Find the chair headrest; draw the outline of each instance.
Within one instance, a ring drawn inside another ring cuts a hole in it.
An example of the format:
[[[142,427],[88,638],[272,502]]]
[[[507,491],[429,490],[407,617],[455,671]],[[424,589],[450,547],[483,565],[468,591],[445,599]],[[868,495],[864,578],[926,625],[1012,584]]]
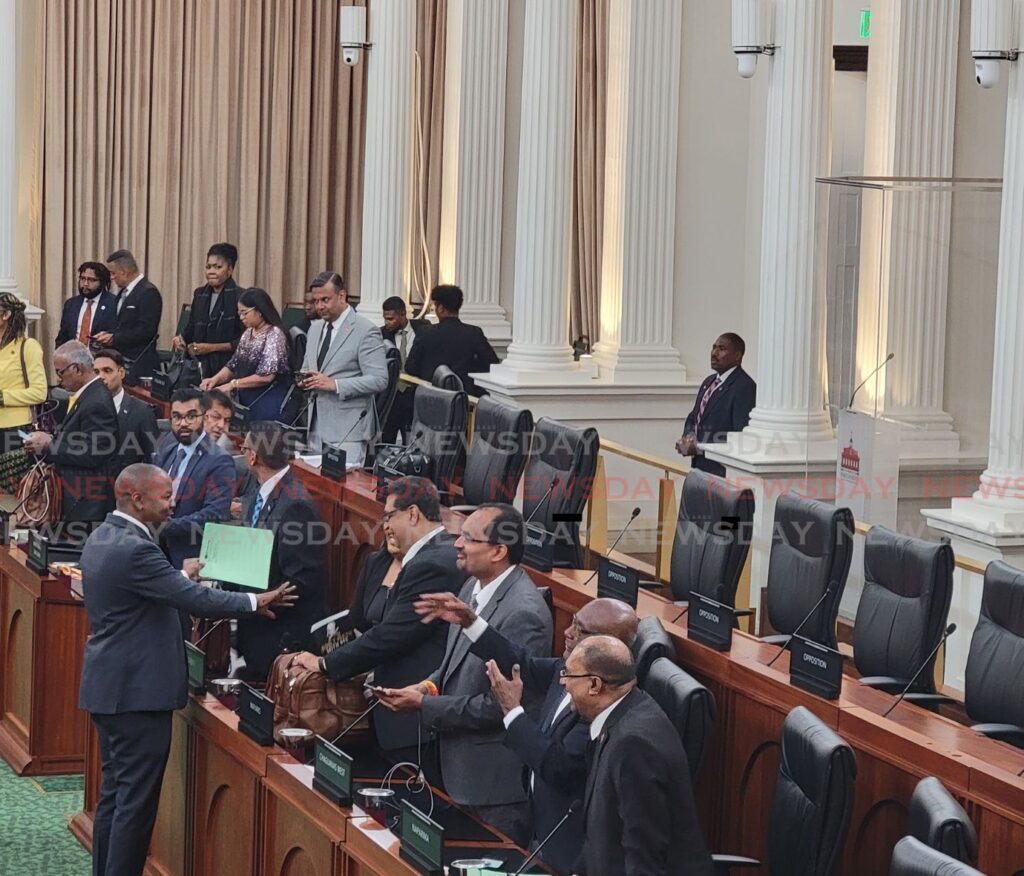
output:
[[[963,808],[936,777],[926,777],[919,782],[911,796],[908,817],[910,835],[931,847],[961,861],[972,863],[977,860],[977,834],[973,824]]]
[[[658,617],[651,615],[640,620],[636,636],[631,649],[636,665],[636,674],[641,683],[655,660],[664,657],[675,661],[675,646]]]
[[[748,488],[738,488],[725,479],[693,468],[687,475],[683,483],[679,513],[679,519],[709,530],[714,534],[723,521],[728,525],[733,521],[740,525],[749,523],[753,519],[754,505],[753,491]],[[722,535],[728,534],[723,527]]]
[[[788,493],[777,498],[773,543],[783,543],[810,557],[822,557],[843,538],[852,539],[853,531],[852,511],[817,500],[807,499]]]
[[[953,548],[948,544],[930,542],[898,533],[883,526],[873,526],[866,535],[864,558],[865,578],[881,584],[899,596],[916,598],[931,590],[939,576],[951,576],[954,564]]]
[[[993,622],[1016,636],[1024,638],[1024,572],[1002,561],[993,561],[987,566],[984,577],[982,604],[981,613]]]
[[[288,329],[289,338],[293,341],[301,337],[306,337],[307,332],[299,326],[293,326]]]
[[[832,779],[831,772],[836,767],[843,767],[846,760],[854,776],[856,772],[856,764],[851,747],[830,728],[805,707],[799,706],[791,711],[784,722],[782,732],[782,768],[810,800],[819,806],[828,799],[828,785]]]

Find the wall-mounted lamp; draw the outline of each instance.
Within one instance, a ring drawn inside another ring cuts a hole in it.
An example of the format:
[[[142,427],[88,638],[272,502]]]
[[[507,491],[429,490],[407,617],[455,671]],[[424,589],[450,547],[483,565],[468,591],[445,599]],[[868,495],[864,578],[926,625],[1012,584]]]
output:
[[[774,55],[776,48],[770,38],[770,0],[732,0],[732,50],[737,55],[739,76],[749,80],[756,73],[758,55]]]
[[[347,66],[354,66],[359,63],[363,49],[369,49],[372,45],[366,41],[366,8],[354,6],[341,6],[339,16],[339,40],[342,51],[342,59]]]
[[[976,81],[981,88],[990,89],[996,85],[1000,78],[1000,60],[1017,61],[1020,48],[1011,48],[1015,42],[1013,24],[1013,0],[973,0],[971,27],[971,55],[975,59]]]

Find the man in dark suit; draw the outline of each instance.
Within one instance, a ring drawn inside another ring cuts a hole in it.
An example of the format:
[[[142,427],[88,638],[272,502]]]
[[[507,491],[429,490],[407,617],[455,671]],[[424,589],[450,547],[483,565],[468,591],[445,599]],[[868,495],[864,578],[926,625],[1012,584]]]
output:
[[[534,657],[493,629],[468,606],[450,594],[427,594],[414,606],[425,621],[439,620],[458,625],[473,643],[470,651],[485,661],[494,695],[505,716],[506,743],[526,765],[525,785],[530,793],[534,844],[539,843],[560,823],[574,800],[581,798],[585,789],[586,769],[585,754],[589,738],[589,724],[570,708],[570,698],[560,683],[560,672],[576,646],[591,635],[611,635],[630,647],[637,636],[638,619],[634,609],[620,600],[601,598],[586,603],[573,617],[564,634],[565,647],[562,657]],[[583,846],[583,813],[577,810],[544,847],[539,857],[557,872],[570,874]],[[537,722],[527,715],[521,703],[524,689],[545,696]]]
[[[96,262],[84,262],[78,269],[78,294],[64,302],[59,330],[56,337],[55,346],[60,346],[70,340],[78,340],[87,345],[94,333],[113,331],[116,317],[116,296],[110,292],[110,273],[104,264]]]
[[[582,798],[585,832],[582,873],[591,876],[712,876],[714,870],[697,817],[686,757],[679,735],[659,705],[636,686],[635,667],[629,648],[619,640],[608,636],[591,636],[574,649],[561,673],[562,683],[572,700],[572,708],[589,723],[590,741],[586,787]]]
[[[155,410],[151,405],[128,394],[124,388],[125,368],[123,358],[118,350],[104,348],[95,356],[95,370],[110,393],[118,414],[119,432],[117,466],[118,472],[130,465],[141,462],[150,463],[160,437]]]
[[[408,477],[392,481],[385,506],[384,536],[397,545],[402,555],[402,569],[388,595],[381,620],[359,637],[344,644],[321,658],[309,653],[297,656],[297,661],[308,669],[321,671],[340,681],[373,670],[375,683],[380,686],[392,688],[413,684],[438,668],[445,653],[447,630],[444,626],[421,624],[413,604],[425,593],[443,590],[451,593],[460,590],[468,574],[458,568],[453,538],[442,526],[439,494],[429,479]],[[421,762],[417,749],[419,722],[417,716],[377,709],[374,714],[374,726],[379,746],[395,761]]]
[[[750,414],[756,403],[756,382],[740,367],[745,350],[745,343],[739,335],[730,332],[719,336],[712,347],[711,362],[713,373],[703,381],[698,391],[693,409],[686,419],[682,437],[676,442],[676,449],[681,455],[693,457],[692,467],[723,477],[726,473],[724,466],[705,457],[698,447],[699,443],[724,443],[728,433],[742,431],[749,423]]]
[[[439,323],[428,331],[417,336],[405,364],[405,372],[430,382],[436,369],[439,365],[446,365],[460,377],[467,392],[474,395],[479,393],[469,374],[489,371],[491,366],[498,363],[498,357],[480,328],[461,322],[459,315],[463,302],[463,293],[457,286],[443,285],[434,288],[431,297]]]
[[[257,595],[227,593],[192,583],[200,564],[191,562],[186,575],[172,567],[153,539],[148,526],[161,524],[170,513],[171,483],[166,474],[153,466],[141,464],[127,468],[116,480],[117,508],[86,542],[80,562],[89,583],[84,597],[91,633],[86,644],[78,707],[90,713],[98,735],[102,764],[102,782],[93,824],[93,873],[97,876],[140,876],[144,870],[171,739],[172,712],[187,703],[187,670],[178,612],[213,617],[258,613],[272,618],[274,607],[287,607],[293,597],[288,586]]]
[[[162,299],[158,289],[140,271],[132,252],[120,248],[108,257],[107,264],[111,278],[120,290],[116,306],[116,321],[112,331],[94,333],[94,339],[100,346],[117,348],[130,364],[128,370],[129,382],[132,386],[139,378],[152,375],[159,363],[156,345],[162,310]]]
[[[24,444],[30,452],[47,456],[54,465],[62,486],[62,529],[69,538],[82,541],[94,524],[99,523],[114,508],[113,478],[119,432],[117,414],[111,396],[95,371],[93,358],[86,346],[77,341],[68,341],[54,352],[53,366],[61,386],[70,393],[66,415],[53,436],[43,432],[32,432]]]
[[[306,651],[313,645],[309,627],[325,615],[324,598],[326,583],[325,527],[313,501],[301,481],[290,469],[287,433],[280,425],[272,422],[253,423],[243,443],[243,451],[250,469],[259,484],[259,491],[243,500],[241,518],[243,525],[273,530],[275,537],[270,573],[271,588],[286,580],[296,588],[297,603],[286,617],[274,621],[263,618],[246,618],[238,622],[238,652],[246,664],[241,676],[255,680],[264,680],[273,661],[282,651]]]
[[[186,558],[198,557],[202,544],[203,528],[207,522],[222,522],[230,519],[230,505],[235,485],[235,467],[232,457],[216,445],[203,431],[202,392],[192,387],[175,390],[171,397],[170,407],[171,434],[164,438],[153,457],[153,463],[172,477],[174,511],[161,532],[161,540],[173,565],[180,566]]]
[[[384,340],[392,343],[398,351],[403,371],[408,356],[415,339],[422,333],[430,330],[431,326],[428,320],[417,318],[410,320],[407,313],[406,302],[401,297],[391,296],[384,301],[382,307],[383,324],[381,331]],[[400,381],[392,408],[382,430],[382,442],[387,443],[395,443],[399,431],[407,435],[412,423],[415,387]]]
[[[238,257],[237,248],[229,243],[219,243],[211,246],[207,254],[205,269],[206,285],[194,290],[188,320],[181,334],[172,339],[172,347],[176,352],[186,350],[199,360],[203,378],[211,377],[227,364],[237,347],[243,328],[237,312],[238,298],[242,291],[234,282],[233,273]]]
[[[531,835],[526,791],[521,780],[522,764],[517,756],[502,744],[505,733],[501,710],[492,693],[482,660],[470,651],[470,640],[456,627],[449,628],[442,665],[419,684],[400,689],[386,688],[375,691],[390,710],[419,712],[424,730],[438,733],[440,765],[444,788],[451,798],[519,844],[525,844]],[[482,505],[464,521],[455,545],[459,567],[472,576],[463,587],[459,598],[471,606],[488,624],[533,655],[548,656],[552,639],[552,618],[544,599],[525,571],[518,565],[525,549],[525,526],[521,514],[508,504]],[[538,701],[528,703],[535,714]]]

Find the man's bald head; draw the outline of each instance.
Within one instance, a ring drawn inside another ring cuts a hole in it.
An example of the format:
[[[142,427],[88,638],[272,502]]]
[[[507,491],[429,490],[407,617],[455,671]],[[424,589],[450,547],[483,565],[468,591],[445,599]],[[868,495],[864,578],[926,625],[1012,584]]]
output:
[[[128,514],[144,523],[163,523],[171,514],[172,481],[168,474],[156,466],[144,463],[138,463],[126,467],[116,479],[114,489],[118,510]]]
[[[636,668],[630,649],[619,639],[605,635],[592,635],[579,643],[567,660],[561,683],[571,698],[573,710],[590,722],[606,708],[629,693],[636,683]]]
[[[565,647],[563,655],[566,659],[576,646],[589,636],[598,635],[612,636],[624,643],[627,647],[631,647],[636,637],[639,620],[634,609],[621,600],[609,598],[598,598],[580,608],[565,631]]]

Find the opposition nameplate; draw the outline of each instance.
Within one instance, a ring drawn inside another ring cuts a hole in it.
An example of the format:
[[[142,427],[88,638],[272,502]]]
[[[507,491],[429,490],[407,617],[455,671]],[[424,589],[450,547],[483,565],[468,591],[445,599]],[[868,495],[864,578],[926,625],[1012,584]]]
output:
[[[30,530],[28,536],[28,547],[26,561],[26,565],[34,571],[40,574],[48,573],[49,555],[49,539],[34,530]]]
[[[205,693],[206,659],[205,652],[190,642],[185,642],[186,655],[188,674],[188,682],[191,693],[200,694]]]
[[[237,400],[234,400],[232,404],[232,414],[229,426],[229,432],[236,434],[243,434],[247,431],[250,421],[250,408],[246,406]]]
[[[443,876],[443,828],[406,800],[401,800],[400,856],[415,867],[425,876]]]
[[[793,637],[790,649],[790,684],[827,699],[833,700],[838,698],[841,689],[843,666],[843,655],[837,651],[809,640],[798,635]]]
[[[173,391],[172,380],[169,374],[156,371],[153,375],[150,387],[150,394],[153,399],[166,402],[169,401]]]
[[[243,684],[236,705],[236,712],[239,718],[239,730],[263,747],[273,745],[274,702],[249,686]]]
[[[526,524],[526,532],[525,549],[523,561],[525,564],[543,572],[552,571],[554,559],[554,536],[544,528],[535,524]]]
[[[708,598],[692,590],[690,596],[687,623],[688,638],[719,651],[730,651],[734,624],[734,612],[732,608]]]
[[[324,476],[336,481],[344,479],[346,475],[347,452],[339,446],[325,443],[323,447],[323,452],[321,466],[321,472]]]
[[[352,779],[353,759],[331,743],[317,735],[314,752],[314,762],[313,787],[333,802],[342,806],[350,806],[352,801]]]
[[[638,571],[623,564],[614,561],[602,556],[599,560],[597,580],[597,598],[613,598],[625,602],[635,609],[638,601],[639,579]]]

